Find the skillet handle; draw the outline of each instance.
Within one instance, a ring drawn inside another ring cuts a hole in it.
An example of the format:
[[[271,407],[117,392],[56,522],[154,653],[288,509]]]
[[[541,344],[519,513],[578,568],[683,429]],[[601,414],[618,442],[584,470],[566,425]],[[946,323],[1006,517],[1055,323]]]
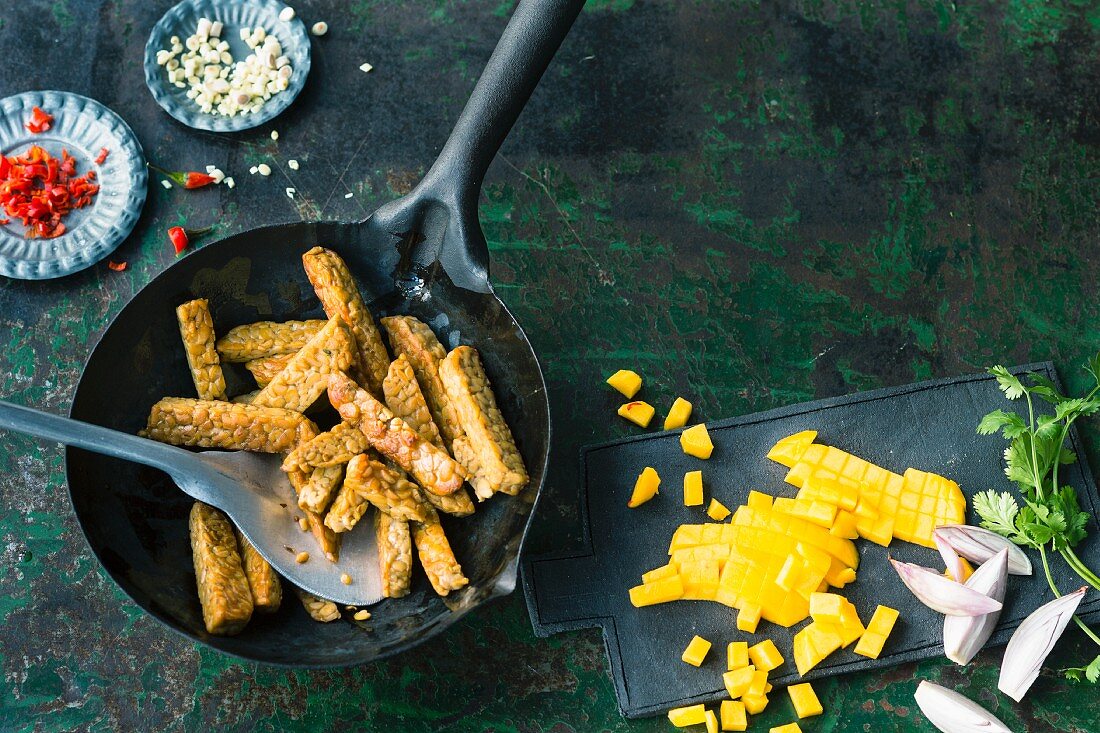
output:
[[[432,204],[441,204],[450,211],[438,259],[457,285],[488,292],[488,250],[477,216],[478,197],[486,171],[582,8],[585,0],[520,0],[441,153],[423,180],[409,195],[382,208],[375,214],[375,219],[393,231],[402,226],[412,230],[432,229]]]

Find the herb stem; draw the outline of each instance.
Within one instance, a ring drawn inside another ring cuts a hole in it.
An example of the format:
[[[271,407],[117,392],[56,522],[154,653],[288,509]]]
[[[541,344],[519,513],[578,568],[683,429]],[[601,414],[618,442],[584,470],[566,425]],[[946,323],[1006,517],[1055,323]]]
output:
[[[1029,391],[1024,393],[1028,405],[1029,427],[1032,436],[1030,440],[1031,462],[1030,462],[1037,500],[1041,502],[1044,498],[1042,487],[1042,480],[1039,469],[1035,437],[1036,429],[1033,402]]]
[[[1045,546],[1040,546],[1039,549],[1043,567],[1049,585],[1056,597],[1060,598],[1062,594],[1053,579],[1049,566]],[[1100,637],[1086,624],[1076,615],[1072,618],[1078,626],[1100,647]]]
[[[1066,547],[1059,551],[1066,562],[1084,581],[1098,590],[1100,590],[1100,577],[1090,570],[1076,554],[1072,548]]]

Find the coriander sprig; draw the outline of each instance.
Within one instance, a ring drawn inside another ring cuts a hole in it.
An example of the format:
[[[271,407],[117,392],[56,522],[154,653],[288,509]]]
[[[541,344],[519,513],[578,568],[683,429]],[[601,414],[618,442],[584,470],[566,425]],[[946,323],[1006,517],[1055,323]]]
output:
[[[1006,410],[995,410],[984,416],[976,429],[979,434],[990,435],[1000,432],[1009,444],[1004,453],[1006,475],[1019,489],[1019,503],[1010,493],[988,490],[975,495],[973,504],[983,527],[1006,537],[1016,544],[1038,550],[1047,580],[1055,595],[1062,596],[1051,575],[1047,554],[1048,547],[1059,553],[1074,572],[1090,585],[1100,591],[1100,576],[1086,566],[1072,549],[1087,536],[1088,513],[1081,510],[1074,487],[1060,484],[1058,479],[1059,467],[1077,461],[1077,455],[1065,445],[1069,430],[1075,420],[1100,411],[1100,356],[1098,352],[1085,366],[1097,384],[1085,397],[1073,398],[1062,395],[1052,380],[1041,374],[1029,371],[1022,380],[1002,366],[994,366],[988,370],[996,379],[999,387],[1009,400],[1026,400],[1027,417]],[[1100,655],[1087,666],[1062,670],[1069,679],[1094,683],[1100,680],[1100,660]],[[1076,623],[1100,646],[1100,637],[1075,616]],[[1053,407],[1053,413],[1041,414],[1036,411],[1036,399]]]

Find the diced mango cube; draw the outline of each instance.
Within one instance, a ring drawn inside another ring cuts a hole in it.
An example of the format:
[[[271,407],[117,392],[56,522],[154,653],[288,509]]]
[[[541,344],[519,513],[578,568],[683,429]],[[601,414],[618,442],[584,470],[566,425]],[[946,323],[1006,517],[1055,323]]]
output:
[[[807,682],[789,686],[787,690],[789,694],[796,713],[800,719],[822,714],[823,708],[811,684]]]
[[[724,521],[731,513],[731,511],[717,499],[712,498],[707,510],[708,516],[716,521]]]
[[[807,430],[789,436],[780,440],[769,450],[767,457],[772,460],[790,468],[801,459],[807,448],[813,442],[817,435],[817,431]]]
[[[747,666],[728,671],[723,674],[723,682],[726,689],[731,698],[736,699],[741,697],[748,690],[754,679],[756,670],[751,664]]]
[[[757,669],[767,672],[778,667],[783,664],[784,659],[775,644],[770,638],[748,648],[748,654],[752,663]]]
[[[754,490],[750,490],[746,502],[746,506],[755,511],[762,512],[768,512],[772,509],[773,503],[773,497],[767,494]]]
[[[796,723],[792,722],[787,724],[770,728],[768,733],[802,733],[800,726]]]
[[[685,426],[689,418],[692,411],[692,404],[683,398],[677,397],[670,409],[664,421],[664,429],[669,430],[679,428]]]
[[[642,386],[642,378],[636,372],[629,370],[619,370],[605,381],[606,383],[614,388],[624,395],[628,399],[632,399]]]
[[[749,662],[748,649],[748,643],[744,641],[736,641],[728,643],[727,652],[728,663],[727,670],[734,670],[743,667],[748,666]]]
[[[793,649],[796,666],[800,675],[804,675],[826,657],[841,646],[841,638],[838,630],[831,625],[814,621],[796,633],[793,642]]]
[[[697,635],[693,637],[683,653],[681,658],[683,662],[697,667],[701,665],[711,647],[711,642]]]
[[[761,713],[767,706],[769,701],[767,695],[751,696],[746,695],[741,698],[747,713],[754,715]]]
[[[672,577],[678,574],[678,569],[676,565],[670,563],[645,573],[641,577],[643,584],[648,583],[652,583],[656,581]]]
[[[765,689],[768,683],[768,672],[757,669],[754,674],[753,679],[749,686],[745,691],[744,696],[754,697],[765,695]]]
[[[707,733],[719,733],[719,726],[717,717],[712,710],[705,710],[705,721]]]
[[[777,575],[774,582],[781,588],[789,592],[794,590],[802,578],[803,561],[796,555],[792,554],[787,556],[786,561]]]
[[[866,629],[853,651],[858,654],[875,659],[879,656],[886,641],[894,626],[899,615],[898,611],[889,607],[879,605],[868,624]]]
[[[747,718],[745,708],[743,702],[732,700],[725,700],[721,702],[720,709],[721,726],[723,731],[745,731],[747,728]]]
[[[814,593],[809,597],[810,613],[815,621],[837,624],[842,624],[842,613],[845,606],[849,602],[844,597],[831,593]]]
[[[758,624],[761,616],[761,607],[750,604],[745,604],[739,611],[736,622],[738,630],[747,633],[755,633]]]
[[[640,607],[672,601],[682,598],[684,591],[683,581],[678,574],[671,577],[633,587],[629,591],[631,603],[636,607]]]
[[[630,421],[643,428],[647,428],[655,413],[655,408],[644,401],[633,401],[623,404],[618,410],[618,414]]]
[[[684,480],[684,506],[701,506],[704,500],[703,495],[702,471],[690,471],[685,473]]]
[[[705,719],[706,707],[702,704],[681,707],[668,710],[668,719],[675,727],[684,727],[704,723]]]
[[[838,510],[832,526],[830,528],[830,534],[848,539],[854,539],[858,537],[858,532],[856,528],[857,519],[854,513],[844,510]]]
[[[705,424],[699,424],[684,430],[680,436],[680,440],[683,451],[687,454],[702,459],[710,459],[714,447],[707,430]]]
[[[632,494],[627,504],[628,507],[633,508],[637,507],[649,500],[658,493],[658,488],[661,480],[656,470],[651,467],[645,467],[636,480]]]

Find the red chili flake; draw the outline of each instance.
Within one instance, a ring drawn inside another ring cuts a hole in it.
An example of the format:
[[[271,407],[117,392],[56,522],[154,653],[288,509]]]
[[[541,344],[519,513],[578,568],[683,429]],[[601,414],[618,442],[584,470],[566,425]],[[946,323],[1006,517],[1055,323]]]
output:
[[[109,154],[109,150],[105,147],[102,147],[94,162],[98,165],[102,165],[107,159]]]
[[[214,227],[210,226],[199,229],[186,229],[180,226],[170,227],[167,233],[170,241],[174,248],[176,255],[179,256],[188,246],[192,237],[199,237],[209,232]]]
[[[32,133],[37,134],[41,133],[50,129],[54,120],[54,117],[40,108],[36,106],[32,110],[31,118],[25,125],[26,129]]]
[[[25,153],[8,158],[0,155],[0,206],[9,217],[18,218],[26,229],[25,238],[55,238],[67,230],[61,219],[72,210],[88,206],[99,191],[99,185],[92,182],[95,178],[93,171],[76,177],[76,161],[66,150],[62,150],[60,159],[53,157],[38,145],[32,145]]]
[[[108,261],[108,266],[110,270],[117,271],[123,271],[127,269],[128,265],[127,261],[120,262]]]

